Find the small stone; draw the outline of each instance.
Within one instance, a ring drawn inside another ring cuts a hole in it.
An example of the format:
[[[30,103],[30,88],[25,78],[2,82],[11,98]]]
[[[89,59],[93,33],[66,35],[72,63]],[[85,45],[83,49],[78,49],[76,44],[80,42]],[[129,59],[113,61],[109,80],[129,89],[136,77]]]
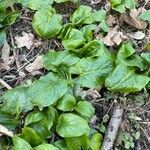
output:
[[[141,31],[138,31],[131,36],[131,37],[137,40],[141,40],[145,38],[145,34]]]

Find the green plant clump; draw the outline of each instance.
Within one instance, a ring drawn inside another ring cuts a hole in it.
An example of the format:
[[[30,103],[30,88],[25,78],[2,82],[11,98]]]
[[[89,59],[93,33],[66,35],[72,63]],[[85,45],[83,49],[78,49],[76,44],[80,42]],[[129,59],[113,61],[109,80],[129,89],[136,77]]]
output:
[[[105,23],[106,11],[102,9],[94,12],[91,7],[82,5],[71,15],[70,20],[67,24],[63,24],[62,16],[56,13],[55,9],[51,6],[54,0],[48,0],[44,1],[40,0],[18,0],[22,5],[36,11],[35,12],[32,22],[33,28],[38,35],[44,38],[48,39],[56,36],[62,43],[64,50],[60,51],[49,50],[49,53],[42,55],[43,65],[49,72],[48,74],[35,81],[29,85],[22,85],[6,92],[2,97],[3,101],[1,108],[0,119],[0,123],[8,128],[8,129],[13,130],[19,126],[20,117],[23,115],[23,127],[20,133],[12,137],[13,145],[13,149],[18,150],[22,149],[27,150],[99,150],[102,142],[102,135],[89,126],[89,122],[95,112],[95,110],[91,103],[83,99],[77,91],[78,87],[95,89],[104,86],[109,90],[113,92],[129,93],[141,91],[144,88],[149,88],[150,80],[149,73],[150,75],[150,53],[143,53],[139,55],[135,53],[135,51],[130,42],[123,43],[118,49],[116,55],[112,54],[101,41],[94,38],[93,31],[98,28],[103,32],[108,32],[108,25]],[[18,15],[18,13],[15,13],[14,18],[11,22],[7,22],[6,16],[1,21],[4,29],[4,21],[6,26],[12,24]],[[55,0],[55,2],[65,2],[68,0]]]

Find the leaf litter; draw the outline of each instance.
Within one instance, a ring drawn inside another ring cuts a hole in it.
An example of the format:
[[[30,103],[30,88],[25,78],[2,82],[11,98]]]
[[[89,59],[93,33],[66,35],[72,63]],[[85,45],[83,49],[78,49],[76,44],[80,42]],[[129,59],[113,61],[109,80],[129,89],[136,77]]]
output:
[[[39,75],[44,73],[42,69],[41,61],[41,57],[37,56],[38,54],[45,53],[45,49],[49,50],[49,48],[54,46],[48,41],[44,41],[46,44],[43,43],[43,47],[41,49],[41,45],[37,46],[37,50],[34,46],[35,42],[34,35],[30,37],[29,35],[26,35],[26,37],[22,36],[20,36],[14,34],[17,38],[17,36],[23,40],[19,40],[21,47],[17,46],[17,49],[19,49],[19,59],[21,66],[26,66],[21,69],[26,72],[26,77],[22,77],[17,79],[17,81],[9,82],[9,79],[8,82],[9,83],[14,87],[13,83],[17,83],[15,84],[18,85],[25,83],[29,80],[32,80],[34,75],[34,78],[36,78],[36,75]],[[121,24],[113,33],[111,30],[116,27],[115,26],[119,21],[117,17],[113,14],[110,15],[115,16],[115,20],[108,22],[109,25],[113,27],[112,29],[110,28],[108,33],[106,33],[101,37],[103,38],[107,37],[105,41],[107,41],[104,43],[112,49],[115,49],[123,42],[127,40],[130,38],[135,41],[135,47],[139,45],[142,46],[142,44],[140,44],[145,42],[141,41],[146,38],[144,37],[148,35],[144,33],[148,30],[148,25],[147,21],[142,21],[138,19],[139,14],[134,17],[134,15],[130,14],[130,18],[131,19],[127,18],[122,19],[123,23],[125,22],[132,26],[131,28],[127,28],[127,30],[123,30]],[[96,120],[100,123],[102,118],[105,114],[107,109],[108,111],[110,107],[111,109],[110,103],[112,103],[111,99],[115,99],[117,97],[118,100],[124,108],[124,102],[121,101],[124,97],[123,95],[119,95],[115,94],[112,96],[108,93],[107,92],[105,88],[103,90],[103,88],[99,90],[98,91],[101,95],[97,95],[97,92],[95,94],[95,91],[90,91],[87,95],[89,94],[89,97],[93,97],[94,98],[98,100],[93,102],[96,109],[96,115],[98,116],[102,115]],[[131,98],[124,96],[127,98],[127,102],[131,103],[131,108],[129,108],[130,104],[127,103],[127,111],[131,111],[129,110],[132,109],[132,112],[139,113],[133,108],[135,107],[134,103],[129,100]],[[2,73],[1,75],[7,82],[7,78],[8,74],[4,73]],[[133,98],[131,99],[135,99],[137,95],[143,95],[140,93],[138,94],[129,95]],[[140,141],[138,143],[142,144],[139,146],[145,147],[149,145],[146,145]],[[104,107],[100,107],[101,104],[97,104],[97,101],[99,101],[99,98]],[[53,44],[57,43],[56,44],[56,51],[58,50],[57,39]],[[144,100],[144,108],[147,103],[147,100]],[[129,129],[133,130],[131,124],[129,124]],[[9,74],[16,74],[10,70]],[[146,115],[144,111],[142,111],[142,115]],[[98,1],[98,6],[102,3]],[[24,32],[24,29],[20,29],[21,33],[22,31]],[[26,44],[22,44],[24,39]],[[95,4],[94,2],[94,7],[97,6],[96,2]],[[110,101],[106,103],[106,99]],[[26,31],[25,30],[26,34],[28,34],[28,31]],[[97,121],[94,125],[95,126],[97,125]],[[131,23],[127,22],[129,19]],[[140,117],[144,120],[142,116]],[[122,36],[125,34],[125,37]],[[31,50],[30,54],[29,50]],[[145,99],[149,99],[148,97]],[[148,108],[147,106],[146,111]],[[38,65],[35,64],[38,63]],[[141,122],[141,120],[138,121]],[[110,10],[109,8],[108,11]],[[141,43],[139,44],[140,41]],[[111,111],[110,114],[111,116]],[[126,113],[125,116],[127,115]],[[32,49],[33,46],[33,50]]]

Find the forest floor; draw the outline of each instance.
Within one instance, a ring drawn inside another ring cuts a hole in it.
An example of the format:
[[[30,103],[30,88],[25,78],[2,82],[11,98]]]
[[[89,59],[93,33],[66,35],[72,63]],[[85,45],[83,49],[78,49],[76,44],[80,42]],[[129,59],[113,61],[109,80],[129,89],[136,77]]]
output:
[[[97,129],[104,135],[107,129],[108,124],[112,114],[114,107],[119,104],[124,110],[123,118],[117,138],[115,142],[115,146],[116,150],[126,149],[125,146],[134,143],[134,148],[131,149],[140,150],[150,150],[150,96],[149,91],[145,90],[134,94],[125,94],[113,93],[109,91],[104,88],[100,88],[102,89],[96,90],[92,89],[88,90],[85,89],[86,94],[86,98],[91,101],[96,110],[96,114],[93,118],[93,126]],[[56,50],[62,50],[63,48],[59,41],[56,39],[48,40],[44,40],[38,37],[33,31],[31,23],[33,12],[26,9],[22,11],[22,15],[17,21],[17,22],[7,29],[7,41],[10,48],[8,53],[10,53],[5,55],[11,59],[12,59],[10,64],[6,67],[3,63],[2,56],[1,52],[0,67],[0,78],[7,83],[9,87],[5,87],[4,85],[0,85],[0,97],[8,88],[12,88],[25,83],[28,83],[36,79],[45,74],[46,74],[46,70],[39,66],[34,62],[36,58],[52,49]],[[144,27],[140,29],[133,20],[129,20],[126,18],[122,18],[120,14],[115,12],[111,10],[109,5],[106,0],[94,1],[87,0],[83,0],[79,3],[86,5],[90,5],[94,9],[98,10],[102,8],[106,10],[108,14],[107,19],[107,23],[111,26],[111,30],[117,28],[113,31],[117,34],[122,35],[119,40],[124,41],[128,39],[132,42],[135,49],[139,54],[144,51],[145,45],[150,39],[150,28],[149,24],[145,29]],[[64,4],[58,4],[54,5],[57,12],[61,13],[64,17],[65,22],[72,12],[76,9],[76,5],[71,3],[66,3]],[[141,8],[150,9],[150,2],[146,2],[143,0],[139,0],[137,9],[135,10],[134,15],[139,12]],[[106,44],[112,51],[117,48],[115,41],[113,44],[111,43]],[[25,46],[19,46],[15,44],[18,42]],[[133,24],[129,23],[133,21]]]

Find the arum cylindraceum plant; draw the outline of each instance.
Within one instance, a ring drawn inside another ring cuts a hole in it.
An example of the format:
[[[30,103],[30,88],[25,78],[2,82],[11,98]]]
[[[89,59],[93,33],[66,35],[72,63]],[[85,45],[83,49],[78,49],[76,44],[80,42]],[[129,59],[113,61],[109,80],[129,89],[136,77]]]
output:
[[[100,28],[103,33],[107,32],[109,27],[105,21],[106,15],[106,11],[102,9],[97,11],[93,11],[91,7],[83,5],[79,6],[76,11],[72,14],[69,22],[64,25],[62,15],[58,14],[51,5],[55,0],[45,0],[47,1],[38,0],[19,0],[18,2],[27,7],[35,11],[32,22],[33,28],[38,35],[43,38],[48,39],[56,37],[60,40],[64,48],[64,51],[59,51],[49,50],[49,52],[43,55],[43,66],[50,72],[29,85],[22,85],[7,91],[5,93],[2,97],[2,102],[0,114],[0,124],[15,132],[16,128],[20,127],[20,121],[23,115],[23,122],[22,129],[12,137],[12,145],[14,150],[21,150],[19,149],[29,150],[99,150],[103,139],[101,134],[90,126],[89,122],[95,112],[95,110],[91,103],[83,99],[77,91],[78,87],[95,89],[104,86],[109,90],[113,92],[129,93],[141,91],[143,88],[150,89],[150,53],[143,53],[139,55],[136,53],[130,42],[126,42],[119,47],[116,54],[112,54],[101,41],[94,38],[93,33],[95,29]],[[55,3],[65,2],[68,0],[56,0]],[[76,2],[75,0],[71,2]]]

